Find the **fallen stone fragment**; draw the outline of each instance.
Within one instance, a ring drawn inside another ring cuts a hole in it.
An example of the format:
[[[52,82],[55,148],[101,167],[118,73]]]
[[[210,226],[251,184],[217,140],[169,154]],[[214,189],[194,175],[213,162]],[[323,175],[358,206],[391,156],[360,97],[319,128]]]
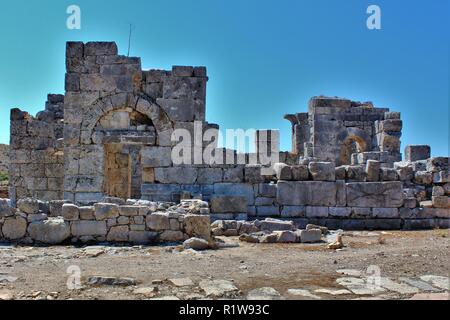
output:
[[[93,285],[99,285],[118,286],[129,286],[136,285],[136,281],[134,279],[130,278],[107,277],[106,277],[98,276],[93,276],[88,278],[88,284]]]
[[[142,295],[146,297],[147,298],[152,298],[156,295],[158,291],[158,287],[141,287],[143,288],[138,288],[133,291],[134,294],[138,295]]]
[[[202,250],[206,250],[210,248],[209,242],[203,239],[194,237],[187,240],[183,243],[183,247],[186,249]]]
[[[357,278],[351,277],[342,277],[344,278],[339,278],[335,281],[340,285],[345,287],[349,290],[355,294],[360,295],[375,295],[387,291],[383,288],[369,283],[364,279]]]
[[[336,241],[327,245],[327,248],[333,250],[337,250],[343,248],[344,246],[341,235],[337,235],[337,237]]]
[[[309,291],[304,289],[288,289],[287,293],[290,295],[297,296],[301,296],[307,298],[316,299],[320,299],[322,298],[318,296],[313,294]]]
[[[175,286],[178,287],[192,286],[194,285],[193,281],[189,278],[176,278],[172,279],[167,280]]]
[[[348,290],[344,289],[335,290],[331,289],[317,289],[313,291],[316,293],[320,293],[332,295],[348,295],[352,293]]]
[[[236,295],[239,291],[237,287],[233,284],[233,282],[226,280],[204,280],[199,283],[200,288],[205,292],[206,296],[219,298],[219,297]]]
[[[320,226],[312,224],[308,224],[305,229],[308,230],[317,229],[321,230],[322,234],[324,235],[328,233],[329,231],[327,227]]]
[[[435,288],[428,283],[420,280],[412,279],[404,277],[400,277],[399,280],[417,288],[422,291],[438,292],[442,290]]]
[[[281,299],[281,296],[279,292],[273,288],[269,287],[264,287],[262,288],[254,289],[249,292],[247,296],[247,300],[277,300]]]
[[[426,275],[419,278],[422,280],[430,283],[434,286],[444,290],[450,290],[450,279],[447,277],[431,275]]]
[[[382,277],[380,282],[380,286],[390,291],[393,291],[402,294],[412,294],[417,293],[420,291],[416,288],[408,285],[404,283],[398,283],[388,278],[384,277]]]
[[[243,233],[239,238],[240,241],[252,243],[259,243],[260,241],[258,237],[254,235],[250,234],[251,235]]]

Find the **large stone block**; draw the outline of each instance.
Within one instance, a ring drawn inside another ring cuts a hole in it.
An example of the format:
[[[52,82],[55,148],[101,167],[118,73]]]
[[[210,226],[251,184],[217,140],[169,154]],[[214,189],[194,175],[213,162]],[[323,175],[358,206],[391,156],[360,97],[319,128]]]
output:
[[[295,165],[291,167],[292,175],[292,180],[295,181],[305,181],[309,180],[309,170],[307,165]]]
[[[379,207],[392,208],[397,208],[402,206],[404,197],[403,193],[402,182],[368,182],[364,183],[346,183],[347,195],[347,205],[354,207],[371,207],[375,208]]]
[[[129,234],[129,241],[136,244],[146,244],[150,243],[155,242],[158,236],[158,232],[142,231],[130,231]]]
[[[199,168],[198,170],[198,174],[197,183],[200,184],[210,184],[219,183],[223,181],[223,170],[220,168]]]
[[[26,233],[27,227],[27,222],[24,218],[18,216],[14,217],[6,218],[3,224],[2,229],[3,237],[10,240],[18,240],[24,237]]]
[[[373,208],[372,211],[373,217],[380,218],[398,218],[399,216],[399,212],[397,208]]]
[[[275,174],[278,180],[292,180],[292,171],[291,167],[286,164],[282,163],[275,163],[273,167],[275,172]]]
[[[39,212],[39,204],[38,200],[30,198],[24,198],[26,199],[22,199],[18,200],[17,205],[18,209],[23,212],[27,214],[35,214]]]
[[[209,241],[211,238],[211,222],[209,216],[201,215],[188,215],[184,217],[185,230],[186,234],[190,237],[196,237],[204,239]]]
[[[129,239],[129,227],[124,225],[120,226],[115,226],[110,228],[110,230],[107,235],[107,241],[114,242],[127,242]]]
[[[167,168],[155,168],[155,181],[165,184],[172,184],[170,183],[179,184],[193,184],[196,182],[198,174],[198,169],[191,167],[171,167]]]
[[[309,165],[309,171],[311,176],[313,180],[318,181],[335,181],[335,167],[333,163],[329,162],[310,162]]]
[[[260,221],[258,227],[263,231],[271,231],[269,232],[278,231],[291,230],[295,230],[296,228],[293,222],[291,221],[284,221],[275,219],[267,218],[263,221]]]
[[[380,170],[381,164],[379,161],[373,160],[368,160],[366,164],[366,181],[371,182],[375,182],[380,180]]]
[[[76,205],[70,204],[63,204],[62,209],[62,215],[65,221],[74,221],[79,220],[79,209]]]
[[[216,213],[240,213],[247,212],[248,203],[246,197],[240,196],[217,195],[213,195],[210,200],[211,212]]]
[[[404,152],[405,161],[406,161],[412,162],[420,160],[425,160],[430,158],[431,149],[430,146],[426,145],[407,145],[405,148],[405,154]]]
[[[332,182],[310,181],[306,181],[302,182],[298,181],[279,181],[277,191],[277,202],[281,205],[289,205],[293,206],[300,205],[323,206],[336,206],[336,196],[337,192],[336,183]]]
[[[72,235],[76,237],[89,236],[106,236],[107,232],[107,230],[106,221],[94,221],[85,220],[81,221],[77,221],[71,222],[71,231]]]
[[[214,185],[214,194],[221,195],[228,195],[243,196],[247,198],[248,204],[249,205],[253,205],[254,203],[254,197],[255,199],[253,185],[249,184],[237,183],[217,183],[215,184]]]
[[[96,221],[97,219],[98,221],[105,220],[118,217],[119,215],[119,207],[117,204],[107,203],[97,203],[94,205]]]
[[[257,206],[256,209],[256,215],[259,216],[263,217],[272,216],[279,216],[280,214],[280,210],[279,206],[275,206],[272,205],[268,206]]]
[[[432,199],[433,206],[436,208],[446,208],[450,209],[450,197],[446,196],[433,196]]]
[[[306,215],[306,207],[304,206],[283,206],[282,210],[281,211],[281,217],[286,218],[290,218],[305,217]]]
[[[141,162],[142,166],[147,167],[154,167],[152,168],[161,167],[168,167],[172,165],[171,151],[171,147],[145,147],[141,149]]]
[[[306,209],[306,217],[311,218],[324,218],[328,217],[329,213],[329,208],[327,207],[321,207],[307,206]]]
[[[47,220],[31,223],[28,228],[28,232],[31,238],[36,241],[41,243],[53,245],[60,244],[69,238],[71,234],[70,231],[70,224],[62,219],[60,218],[51,218]]]
[[[166,230],[170,229],[170,224],[169,217],[168,213],[162,212],[157,212],[150,215],[147,215],[146,220],[147,227],[152,230],[158,231],[162,230]]]

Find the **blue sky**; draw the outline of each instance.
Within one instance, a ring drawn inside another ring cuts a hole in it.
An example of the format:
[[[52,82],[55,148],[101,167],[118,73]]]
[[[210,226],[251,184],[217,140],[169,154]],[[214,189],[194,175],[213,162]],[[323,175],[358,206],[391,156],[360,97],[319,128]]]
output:
[[[143,68],[161,68],[170,69],[172,65],[204,65],[208,67],[207,118],[209,122],[220,124],[221,128],[280,128],[282,136],[282,150],[290,150],[290,124],[282,118],[284,114],[306,111],[307,102],[311,96],[323,94],[373,102],[378,106],[401,112],[404,123],[402,145],[411,144],[431,144],[433,155],[448,155],[449,139],[449,0],[408,1],[404,0],[206,0],[132,0],[84,1],[44,0],[39,1],[17,0],[3,2],[0,6],[0,120],[0,143],[9,143],[9,108],[19,107],[34,114],[43,108],[47,93],[64,93],[64,65],[65,42],[69,40],[86,41],[100,40],[117,41],[121,54],[126,54],[129,23],[135,24],[130,55],[142,57]],[[82,14],[82,30],[68,30],[66,26],[66,8],[73,3],[80,6]],[[379,5],[382,13],[382,30],[367,30],[366,25],[366,9],[371,4]]]

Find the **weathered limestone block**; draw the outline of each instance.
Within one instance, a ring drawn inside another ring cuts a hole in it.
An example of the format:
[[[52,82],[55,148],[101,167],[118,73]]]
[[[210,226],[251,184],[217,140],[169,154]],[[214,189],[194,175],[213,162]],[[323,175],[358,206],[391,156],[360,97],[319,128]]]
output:
[[[306,209],[306,217],[311,218],[321,218],[328,217],[329,213],[329,208],[327,207],[321,207],[307,206]]]
[[[356,181],[360,182],[365,181],[366,177],[365,169],[364,166],[360,165],[355,165],[357,166],[347,166],[346,169],[346,180],[351,181]]]
[[[295,232],[291,231],[275,231],[275,233],[277,236],[277,243],[296,243],[298,239],[297,240],[297,235]]]
[[[7,199],[0,199],[0,218],[12,216],[14,215],[15,209],[10,206],[10,201]]]
[[[38,200],[30,198],[24,198],[26,199],[22,199],[18,200],[17,205],[18,209],[23,212],[27,214],[35,214],[39,212],[39,204]]]
[[[427,159],[427,166],[426,171],[435,172],[443,171],[449,169],[449,166],[450,162],[449,157],[432,157],[434,158]]]
[[[255,206],[272,206],[274,203],[274,198],[264,197],[257,197],[255,200]]]
[[[402,206],[404,197],[403,193],[402,184],[401,182],[368,182],[364,183],[346,183],[347,195],[347,205],[354,207],[371,207],[375,208],[379,207],[392,208],[397,208]]]
[[[450,197],[446,196],[433,196],[432,199],[433,206],[436,208],[450,208]]]
[[[282,163],[275,163],[273,167],[275,172],[275,174],[278,180],[292,180],[292,168],[286,164]]]
[[[155,168],[155,181],[165,184],[194,184],[197,179],[197,168],[189,167],[171,167],[167,168]]]
[[[332,182],[311,181],[297,182],[279,181],[277,191],[277,202],[281,205],[288,205],[295,206],[300,205],[323,206],[336,206],[336,191],[337,193],[336,183]]]
[[[215,195],[214,195],[213,195],[210,200],[211,212],[216,213],[242,213],[247,211],[247,207],[248,205],[246,197],[240,196]]]
[[[245,165],[244,170],[244,178],[245,182],[255,184],[264,182],[265,178],[262,174],[262,170],[264,168],[260,165]]]
[[[223,182],[239,183],[244,181],[244,171],[243,167],[239,166],[235,168],[230,168],[224,169],[223,176]]]
[[[219,183],[223,181],[223,169],[219,168],[199,168],[198,170],[198,174],[197,183],[200,184],[210,184]]]
[[[450,183],[450,171],[446,170],[447,171],[443,171],[435,172],[433,175],[433,182],[436,183]]]
[[[275,198],[277,193],[277,185],[275,184],[263,183],[258,185],[258,194],[263,197],[271,198]]]
[[[336,180],[345,180],[346,178],[346,170],[347,172],[346,166],[340,166],[335,168],[335,176]]]
[[[351,210],[351,217],[356,218],[366,218],[372,215],[372,209],[370,208],[356,207],[352,207]]]
[[[424,185],[429,185],[433,183],[433,173],[424,171],[418,171],[414,173],[414,183]]]
[[[413,179],[414,177],[414,173],[412,167],[408,163],[402,162],[398,162],[394,163],[394,168],[398,170],[397,171],[399,178],[400,181],[409,181]]]
[[[259,216],[265,217],[266,216],[279,216],[280,214],[280,210],[279,206],[275,206],[271,205],[272,206],[257,206],[256,209],[256,215]]]
[[[430,158],[431,149],[430,146],[426,145],[407,145],[405,148],[405,154],[404,152],[405,161],[412,162],[414,162],[420,160],[425,160]]]
[[[443,187],[439,186],[433,186],[432,192],[432,196],[443,196],[445,195],[445,191]]]
[[[352,210],[350,207],[330,207],[329,210],[329,215],[332,217],[350,217]]]
[[[115,42],[89,42],[84,45],[84,55],[87,56],[100,56],[117,55],[118,51],[118,50],[117,46]],[[78,43],[73,43],[73,46],[70,46],[71,48],[76,45],[76,48],[72,48],[74,49],[69,52],[77,53],[77,57],[80,51]]]
[[[260,230],[265,231],[271,231],[269,232],[277,231],[292,230],[296,230],[296,228],[293,222],[291,221],[284,221],[270,218],[266,218],[265,220],[259,222],[258,226]]]
[[[167,114],[172,121],[189,122],[196,120],[201,120],[200,114],[202,114],[205,106],[204,101],[200,100],[188,99],[165,99],[159,98],[156,100],[158,105],[160,105]]]
[[[381,168],[380,175],[380,180],[383,181],[398,181],[399,179],[399,177],[397,172],[398,171],[393,168]]]
[[[347,205],[346,185],[345,180],[337,180],[336,183],[336,206],[340,207],[344,207]]]
[[[309,170],[307,165],[294,165],[291,167],[292,175],[292,180],[297,181],[305,181],[309,180]]]
[[[386,134],[387,133],[381,133],[379,139],[379,143],[380,149],[381,151],[385,151],[393,153],[399,153],[400,151],[400,139],[398,136]]]
[[[89,236],[106,236],[107,232],[107,230],[106,221],[83,220],[81,221],[75,221],[71,222],[71,231],[72,235],[76,237]]]
[[[375,182],[380,180],[380,169],[381,165],[379,161],[373,160],[368,160],[366,164],[366,181],[371,182]]]
[[[243,196],[247,198],[248,205],[253,205],[254,203],[254,197],[255,199],[253,185],[249,184],[237,183],[217,183],[215,184],[214,185],[214,192],[212,193],[219,195],[228,195]]]
[[[192,77],[194,74],[194,68],[191,66],[172,66],[172,76],[175,77]]]
[[[373,207],[372,212],[373,217],[380,218],[398,218],[399,216],[399,212],[397,208],[374,208]]]
[[[79,209],[76,205],[70,204],[63,204],[62,209],[62,215],[65,221],[74,221],[79,220]]]
[[[140,210],[144,208],[145,207],[137,206],[131,206],[125,205],[127,206],[119,206],[119,212],[120,216],[130,217],[137,216],[140,214]]]
[[[281,217],[286,218],[306,217],[306,207],[304,206],[283,206],[282,210],[281,211]]]
[[[27,220],[29,223],[33,222],[44,221],[42,220],[47,220],[48,218],[47,214],[41,213],[37,214],[31,214],[27,216]]]
[[[95,220],[95,211],[93,206],[84,206],[78,208],[79,214],[79,216],[81,220]]]
[[[318,181],[335,181],[335,167],[333,163],[329,162],[310,162],[309,165],[309,170],[313,180]]]
[[[10,240],[18,240],[24,237],[26,233],[27,226],[27,222],[24,218],[17,216],[13,217],[6,218],[3,224],[2,229],[3,237]]]
[[[130,222],[130,218],[128,217],[123,216],[119,216],[117,219],[117,224],[120,225],[128,225]]]
[[[401,119],[388,119],[386,120],[382,121],[378,124],[380,124],[379,128],[379,132],[401,132],[403,124]]]
[[[319,242],[321,241],[322,233],[320,229],[311,229],[309,230],[301,230],[299,233],[299,237],[301,242],[304,243],[312,243]]]
[[[450,183],[445,183],[447,184],[443,185],[443,189],[444,189],[446,195],[450,195]]]
[[[166,230],[170,229],[170,224],[169,217],[168,213],[164,212],[156,212],[149,215],[147,215],[146,220],[147,227],[152,230],[158,231],[162,230]]]
[[[34,222],[30,224],[28,228],[28,232],[31,238],[36,241],[41,243],[53,245],[60,244],[69,238],[71,234],[70,231],[70,224],[63,219],[59,218],[51,218],[44,221]]]
[[[114,242],[127,242],[129,239],[129,228],[128,226],[120,225],[122,226],[117,226],[111,227],[107,235],[107,241]]]
[[[184,217],[185,230],[186,234],[191,237],[196,237],[204,239],[209,241],[211,238],[211,222],[209,216],[199,215],[188,215]]]
[[[172,165],[171,151],[171,147],[145,147],[141,149],[141,162],[142,166],[147,167],[154,167],[152,168],[161,167],[168,167]]]
[[[95,218],[100,221],[118,217],[119,215],[119,207],[117,204],[107,203],[97,203],[94,205],[95,213]]]

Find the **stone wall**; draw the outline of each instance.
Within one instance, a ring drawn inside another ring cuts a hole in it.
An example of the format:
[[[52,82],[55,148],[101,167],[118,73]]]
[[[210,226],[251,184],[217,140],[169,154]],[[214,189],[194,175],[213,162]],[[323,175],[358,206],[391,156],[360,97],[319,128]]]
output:
[[[45,200],[62,199],[63,193],[64,161],[62,143],[63,132],[64,100],[64,96],[60,95],[48,95],[48,100],[46,104],[45,110],[40,112],[34,117],[18,109],[11,109],[11,133],[10,144],[9,193],[13,203],[18,199],[29,197],[33,197]]]
[[[168,203],[154,203],[146,201],[131,201],[127,204],[115,201],[102,203],[97,203],[93,206],[87,206],[81,207],[60,201],[54,201],[47,203],[32,199],[23,199],[19,200],[17,209],[10,207],[6,200],[0,199],[0,241],[12,241],[27,244],[37,243],[51,245],[66,243],[95,243],[100,242],[146,244],[165,242],[181,242],[194,236],[211,242],[211,228],[209,216],[198,214],[203,205],[201,201],[197,202],[187,201],[178,206]]]

